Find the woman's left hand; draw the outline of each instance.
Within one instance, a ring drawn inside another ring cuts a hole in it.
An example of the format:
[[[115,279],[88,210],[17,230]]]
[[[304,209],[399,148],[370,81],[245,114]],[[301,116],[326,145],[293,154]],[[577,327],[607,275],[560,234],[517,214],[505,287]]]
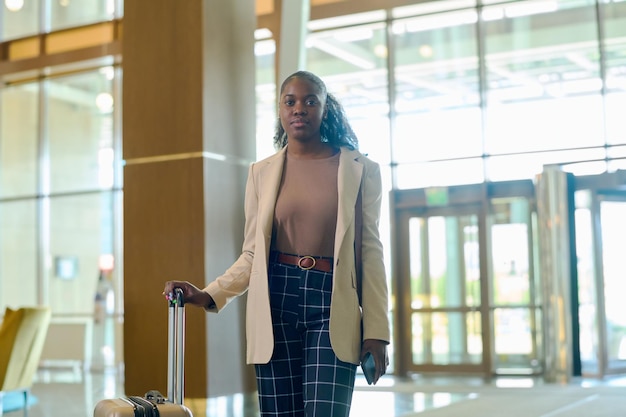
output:
[[[385,341],[374,339],[367,339],[363,342],[360,359],[362,360],[366,353],[370,352],[374,358],[375,363],[376,367],[376,372],[373,383],[375,384],[381,376],[385,374],[387,366],[389,365],[389,360],[387,352],[387,342]]]

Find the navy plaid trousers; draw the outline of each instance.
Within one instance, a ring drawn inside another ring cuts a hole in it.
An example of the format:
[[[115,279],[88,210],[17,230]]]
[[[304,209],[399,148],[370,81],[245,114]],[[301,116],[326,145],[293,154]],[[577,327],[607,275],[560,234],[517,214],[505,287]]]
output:
[[[269,363],[255,365],[261,417],[279,416],[284,417],[348,417],[353,393],[356,373],[356,365],[338,360],[331,347],[329,335],[330,305],[332,286],[332,274],[313,270],[303,270],[296,266],[276,263],[271,263],[269,270],[269,287],[274,336],[274,353]]]

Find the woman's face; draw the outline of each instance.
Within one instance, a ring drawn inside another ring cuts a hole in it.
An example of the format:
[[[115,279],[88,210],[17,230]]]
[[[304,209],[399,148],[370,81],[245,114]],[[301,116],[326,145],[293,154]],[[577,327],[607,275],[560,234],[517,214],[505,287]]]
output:
[[[279,114],[280,120],[289,140],[307,141],[314,140],[321,141],[320,127],[325,114],[325,98],[322,93],[316,85],[305,79],[301,78],[294,78],[285,85],[280,97],[279,108]]]

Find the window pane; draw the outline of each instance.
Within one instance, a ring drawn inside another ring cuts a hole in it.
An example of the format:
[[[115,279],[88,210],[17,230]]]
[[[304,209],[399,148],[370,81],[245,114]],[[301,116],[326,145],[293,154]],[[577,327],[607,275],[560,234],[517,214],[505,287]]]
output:
[[[528,238],[527,225],[523,223],[510,222],[512,223],[496,224],[491,227],[493,281],[492,302],[498,305],[512,305],[527,304],[531,302],[530,288]]]
[[[623,249],[626,245],[626,224],[623,220],[626,213],[626,202],[620,201],[602,201],[600,206],[601,214],[601,229],[603,245],[602,260],[602,267],[604,274],[604,288],[608,358],[611,363],[608,368],[623,366],[626,360],[626,322],[623,295],[626,291],[626,283],[623,272],[626,265]]]
[[[361,151],[367,154],[379,163],[384,163],[389,160],[388,101],[388,89],[386,63],[387,51],[384,24],[378,23],[310,34],[307,38],[307,57],[308,67],[325,81],[329,92],[333,94],[343,106],[355,132],[359,138]]]
[[[478,233],[477,216],[447,217],[411,218],[409,222],[411,295],[411,305],[412,309],[479,306],[481,301],[480,288]],[[428,267],[423,261],[429,259]]]
[[[599,94],[591,96],[570,97],[523,100],[510,100],[505,96],[497,103],[491,102],[487,111],[488,117],[488,124],[486,130],[486,147],[489,154],[498,154],[545,150],[570,149],[592,146],[602,146],[604,142],[602,113],[603,107],[602,98]],[[503,93],[509,94],[501,90],[490,94],[492,98],[497,94]]]
[[[99,276],[100,259],[102,255],[113,255],[113,192],[104,192],[70,197],[56,197],[50,199],[50,252],[48,257],[51,261],[49,273],[49,302],[55,314],[94,314],[94,297]]]
[[[606,40],[604,44],[606,60],[606,86],[607,94],[606,101],[607,141],[611,144],[621,144],[626,143],[626,124],[624,120],[623,113],[626,106],[626,2],[613,2],[609,3],[603,2],[602,7],[604,30]]]
[[[66,0],[50,1],[50,24],[51,30],[57,30],[65,28],[84,25],[101,21],[105,21],[114,18],[116,0],[88,0],[74,1]]]
[[[434,14],[393,22],[396,67],[395,72],[396,89],[394,106],[398,116],[394,136],[394,161],[401,163],[473,156],[480,156],[482,152],[481,113],[479,107],[479,86],[476,35],[477,14],[475,10],[464,10],[453,12]]]
[[[486,150],[488,154],[569,148],[588,146],[604,146],[600,70],[594,1],[562,0],[549,2],[523,1],[485,7],[482,16],[486,37],[487,106],[486,123]]]
[[[403,189],[420,188],[438,186],[444,186],[481,183],[484,179],[483,171],[484,167],[482,158],[465,159],[448,161],[410,164],[402,164],[398,165],[396,171],[398,180],[397,185],[397,189]]]
[[[436,111],[399,115],[396,120],[396,132],[394,144],[394,159],[398,164],[417,162],[426,162],[452,158],[458,158],[472,156],[480,156],[482,152],[481,125],[481,115],[478,107],[441,111]],[[475,131],[475,135],[470,134]]]
[[[31,200],[0,203],[0,311],[4,311],[6,307],[16,308],[25,305],[38,305],[37,264],[37,241],[36,200]]]
[[[494,332],[496,361],[498,362],[498,367],[523,367],[528,365],[528,359],[534,353],[531,320],[531,310],[523,308],[496,308],[493,313],[494,323]]]
[[[112,115],[113,105],[112,87],[113,69],[105,66],[101,71],[87,73],[60,78],[51,79],[47,83],[50,162],[50,192],[70,192],[113,187],[113,119]]]
[[[607,142],[610,144],[626,144],[626,123],[624,123],[624,109],[626,109],[626,67],[624,67],[624,78],[618,82],[624,85],[621,87],[623,91],[618,91],[610,93],[606,96],[606,112],[607,134]],[[626,45],[624,47],[626,50]]]
[[[543,171],[544,165],[568,162],[583,161],[604,158],[605,153],[603,148],[595,149],[579,149],[550,152],[497,156],[487,158],[486,163],[489,179],[492,181],[502,181],[526,178],[533,178]],[[583,164],[579,165],[575,164],[565,166],[563,170],[579,175],[587,175],[598,174],[605,171],[607,165],[602,161],[592,164]]]
[[[37,34],[39,31],[38,23],[40,14],[39,1],[15,0],[7,0],[2,2],[0,14],[1,18],[0,33],[0,41],[24,37]]]
[[[273,39],[258,40],[255,44],[256,68],[256,105],[257,123],[256,134],[257,132],[256,143],[257,149],[256,154],[258,160],[271,155],[275,152],[273,144],[273,138],[277,120],[277,115],[276,111],[277,107],[275,69],[275,57],[276,45]]]
[[[462,364],[481,364],[483,348],[482,341],[481,318],[480,312],[462,313],[412,313],[412,361],[416,364],[435,364],[439,365]]]
[[[0,198],[6,198],[29,195],[33,197],[37,192],[37,174],[38,154],[37,150],[38,130],[38,101],[39,83],[34,83],[0,89]]]

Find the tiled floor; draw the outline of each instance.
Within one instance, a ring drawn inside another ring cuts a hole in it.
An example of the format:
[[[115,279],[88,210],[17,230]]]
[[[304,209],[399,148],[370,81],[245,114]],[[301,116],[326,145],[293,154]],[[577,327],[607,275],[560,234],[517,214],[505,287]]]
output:
[[[617,378],[600,381],[591,379],[578,379],[566,384],[547,384],[528,378],[503,378],[486,381],[479,378],[428,378],[400,379],[389,376],[380,381],[376,386],[367,386],[364,380],[359,376],[353,402],[351,417],[428,417],[432,416],[447,417],[606,417],[626,417],[626,378]],[[123,386],[116,372],[83,374],[79,371],[40,371],[32,391],[38,402],[29,409],[28,417],[91,417],[96,402],[104,398],[114,398],[123,395]],[[258,409],[255,395],[235,395],[205,400],[192,399],[185,402],[195,416],[218,417],[258,417]],[[22,417],[23,411],[10,411],[4,417]]]

